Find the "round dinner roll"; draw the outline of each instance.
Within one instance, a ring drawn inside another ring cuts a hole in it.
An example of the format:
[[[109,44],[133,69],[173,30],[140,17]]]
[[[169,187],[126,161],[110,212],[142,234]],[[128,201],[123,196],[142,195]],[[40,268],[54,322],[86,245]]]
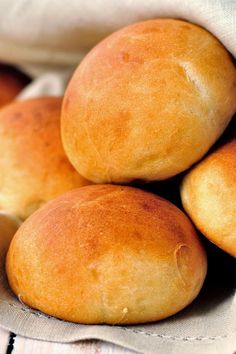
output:
[[[0,108],[9,103],[15,98],[26,85],[29,82],[29,78],[28,78],[23,74],[17,70],[13,67],[1,64],[0,65]]]
[[[181,191],[182,202],[185,209],[197,227],[207,238],[232,256],[236,257],[236,137],[234,139],[225,144],[212,153],[192,169],[185,177],[182,184]]]
[[[136,23],[122,29],[105,39],[92,50],[79,65],[72,78],[66,91],[62,111],[62,137],[65,150],[71,162],[83,176],[97,183],[126,183],[136,180],[148,181],[165,179],[175,175],[188,168],[203,156],[224,130],[236,109],[236,70],[230,57],[223,45],[207,31],[195,25],[183,21],[170,19],[160,19]]]
[[[28,100],[15,102],[3,108],[0,112],[0,209],[24,219],[44,203],[53,198],[69,190],[88,184],[89,182],[79,175],[69,162],[64,152],[60,136],[60,120],[61,98],[51,97],[46,97]]]
[[[179,209],[169,202],[155,195],[135,188],[109,185],[95,185],[81,188],[67,193],[50,202],[31,216],[20,228],[12,241],[7,258],[7,272],[10,285],[15,294],[26,304],[47,314],[66,320],[79,323],[135,324],[159,320],[176,313],[189,304],[198,295],[206,275],[207,261],[204,250],[190,221]]]

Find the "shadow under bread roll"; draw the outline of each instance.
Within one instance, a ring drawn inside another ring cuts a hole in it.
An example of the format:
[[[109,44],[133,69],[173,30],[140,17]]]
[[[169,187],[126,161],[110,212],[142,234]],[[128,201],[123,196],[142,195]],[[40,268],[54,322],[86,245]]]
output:
[[[5,65],[0,63],[0,108],[10,103],[30,81],[30,79],[25,75],[12,66]]]
[[[207,261],[204,249],[189,219],[179,209],[169,202],[153,194],[135,188],[110,185],[96,185],[81,188],[67,193],[48,203],[25,221],[16,234],[9,249],[6,267],[10,285],[16,295],[26,304],[47,314],[66,320],[79,323],[95,323],[121,324],[142,323],[159,320],[174,314],[190,304],[200,291],[206,275]]]
[[[9,247],[11,241],[14,235],[19,227],[21,223],[20,220],[13,216],[0,212],[0,267],[2,267],[5,262],[5,256]],[[0,270],[0,278],[1,276],[1,268]]]
[[[167,179],[187,169],[207,152],[223,132],[236,110],[236,70],[230,55],[219,41],[211,34],[202,28],[187,22],[173,19],[157,19],[130,25],[114,33],[93,48],[79,65],[71,79],[64,97],[62,112],[62,137],[65,150],[71,162],[83,176],[97,183],[129,183],[135,180],[151,181]]]
[[[90,183],[79,175],[69,162],[64,152],[61,141],[60,132],[60,122],[61,98],[55,97],[45,97],[28,100],[18,101],[12,103],[0,110],[0,210],[17,216],[23,220],[27,217],[44,203],[53,198],[69,190],[70,190]]]
[[[218,148],[198,164],[184,177],[181,188],[181,194],[183,206],[196,226],[208,239],[236,258],[236,138],[234,138]]]

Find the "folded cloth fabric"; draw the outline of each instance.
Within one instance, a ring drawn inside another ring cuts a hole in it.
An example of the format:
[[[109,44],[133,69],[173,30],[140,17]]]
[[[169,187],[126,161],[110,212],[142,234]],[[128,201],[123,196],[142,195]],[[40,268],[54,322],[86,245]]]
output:
[[[77,0],[42,0],[38,1],[22,0],[0,0],[0,60],[17,65],[34,77],[33,83],[22,92],[19,98],[43,95],[58,95],[63,93],[66,84],[74,68],[88,51],[100,40],[115,30],[130,23],[147,19],[160,17],[185,19],[204,27],[218,37],[235,58],[236,56],[236,0],[112,0],[95,0],[91,1]],[[0,268],[0,325],[18,334],[49,341],[68,342],[90,338],[103,339],[143,353],[176,353],[232,354],[236,349],[236,326],[235,261],[219,250],[213,250],[218,262],[210,262],[210,270],[207,282],[198,299],[190,306],[179,314],[161,322],[139,326],[98,326],[78,325],[51,318],[27,307],[15,298],[8,287],[2,262]],[[0,258],[4,257],[5,250],[0,250]]]

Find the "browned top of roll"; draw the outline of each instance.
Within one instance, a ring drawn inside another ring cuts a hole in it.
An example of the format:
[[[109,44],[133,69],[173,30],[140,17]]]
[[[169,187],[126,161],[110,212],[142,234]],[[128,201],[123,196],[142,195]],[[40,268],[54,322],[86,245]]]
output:
[[[211,34],[202,28],[193,24],[173,19],[156,19],[130,25],[114,33],[96,46],[79,65],[72,78],[66,91],[62,111],[62,134],[64,146],[68,156],[75,168],[85,177],[97,183],[126,183],[136,179],[149,181],[166,179],[188,168],[205,154],[225,129],[236,109],[236,71],[230,56],[220,42]]]

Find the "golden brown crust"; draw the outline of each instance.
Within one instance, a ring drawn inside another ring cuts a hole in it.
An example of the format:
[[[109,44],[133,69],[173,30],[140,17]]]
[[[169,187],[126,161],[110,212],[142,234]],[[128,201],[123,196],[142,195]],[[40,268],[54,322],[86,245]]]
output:
[[[192,169],[184,178],[181,190],[182,201],[185,209],[195,224],[199,229],[208,239],[236,258],[236,137],[234,139],[222,146],[212,153]]]
[[[15,102],[7,106],[0,111],[0,210],[4,210],[17,216],[24,219],[45,202],[63,193],[68,190],[88,184],[86,180],[77,173],[69,162],[64,152],[61,141],[60,134],[60,118],[61,98],[47,97]]]
[[[158,320],[174,314],[189,304],[198,294],[205,278],[207,265],[205,253],[194,229],[187,217],[177,208],[167,201],[152,194],[134,188],[108,185],[96,185],[82,188],[69,192],[46,205],[31,216],[21,227],[15,236],[10,248],[7,259],[7,272],[10,284],[15,294],[19,296],[23,302],[50,315],[70,321],[82,323],[140,323]]]
[[[87,178],[99,183],[104,182],[126,183],[136,179],[149,180],[161,180],[174,175],[186,169],[203,156],[224,130],[236,109],[236,71],[228,53],[218,40],[205,30],[195,25],[177,20],[160,19],[147,21],[131,25],[113,34],[99,44],[89,53],[76,70],[67,89],[63,103],[62,116],[62,136],[65,149],[69,158],[77,170]]]

